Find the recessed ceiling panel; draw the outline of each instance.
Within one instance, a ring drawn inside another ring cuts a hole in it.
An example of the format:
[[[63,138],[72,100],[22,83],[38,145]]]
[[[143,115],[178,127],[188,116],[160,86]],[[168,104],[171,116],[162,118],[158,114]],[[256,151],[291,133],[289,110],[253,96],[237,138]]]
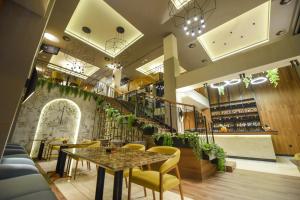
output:
[[[215,61],[250,48],[269,41],[270,14],[271,5],[271,1],[267,1],[259,6],[225,23],[198,37],[198,40],[206,51],[212,61]]]
[[[99,68],[90,64],[84,65],[82,65],[83,61],[76,59],[78,61],[75,68],[74,69],[75,58],[69,55],[65,55],[64,53],[60,52],[59,51],[58,55],[53,55],[50,60],[50,62],[48,65],[48,67],[74,76],[84,79],[86,79],[92,75],[97,71],[99,70]],[[68,59],[66,59],[66,56],[68,56]],[[73,62],[72,60],[73,58]]]
[[[118,55],[136,41],[144,35],[129,22],[124,18],[117,12],[102,0],[81,0],[78,5],[65,31],[68,34],[105,53],[112,57],[114,57]],[[116,28],[120,26],[126,29],[122,37],[126,41],[126,45],[121,47],[114,51],[105,49],[105,42],[110,39],[116,37]],[[81,28],[85,26],[88,27],[93,31],[89,34],[83,32]]]
[[[136,69],[138,71],[146,75],[154,74],[159,73],[159,72],[164,73],[164,64],[163,66],[164,59],[164,55],[161,56],[151,61]],[[183,73],[187,71],[182,67],[180,65],[180,73]]]

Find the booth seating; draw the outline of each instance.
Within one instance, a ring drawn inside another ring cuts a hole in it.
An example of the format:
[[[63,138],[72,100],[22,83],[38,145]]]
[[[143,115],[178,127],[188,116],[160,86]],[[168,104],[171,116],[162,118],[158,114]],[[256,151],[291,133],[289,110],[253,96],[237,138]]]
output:
[[[4,154],[0,162],[0,191],[6,191],[0,193],[0,200],[30,200],[34,199],[53,200],[57,200],[54,194],[51,190],[48,184],[44,178],[39,172],[34,163],[30,158],[27,153],[25,149],[19,145],[14,144],[10,144],[5,147]]]

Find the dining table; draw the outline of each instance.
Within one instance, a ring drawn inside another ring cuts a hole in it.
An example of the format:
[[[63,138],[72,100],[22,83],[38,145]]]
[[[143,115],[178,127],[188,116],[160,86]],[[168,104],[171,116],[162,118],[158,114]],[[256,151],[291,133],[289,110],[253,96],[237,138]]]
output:
[[[104,191],[105,171],[107,170],[114,171],[114,179],[112,200],[121,200],[122,198],[123,170],[149,165],[160,162],[165,161],[172,157],[174,155],[152,152],[135,150],[127,148],[122,148],[98,147],[96,148],[65,148],[61,149],[58,160],[58,164],[57,169],[60,176],[63,177],[65,168],[66,159],[68,155],[75,156],[88,161],[92,162],[98,166],[97,171],[97,179],[95,196],[95,200],[102,200]]]

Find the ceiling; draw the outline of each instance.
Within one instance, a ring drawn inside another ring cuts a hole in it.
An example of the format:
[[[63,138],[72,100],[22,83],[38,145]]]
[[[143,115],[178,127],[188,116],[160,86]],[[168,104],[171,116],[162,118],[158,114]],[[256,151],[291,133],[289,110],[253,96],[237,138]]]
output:
[[[102,0],[90,0],[88,1],[80,1],[65,31],[69,35],[76,38],[93,47],[112,57],[115,57],[121,53],[127,48],[143,36],[143,34],[112,8],[108,4]],[[124,28],[125,33],[119,33],[120,38],[117,39],[126,41],[126,44],[122,45],[115,45],[114,40],[111,38],[116,38],[117,33],[116,28],[120,27]],[[86,33],[82,31],[82,27],[88,27],[91,29],[91,33]],[[113,47],[109,46],[110,42],[112,42]]]
[[[189,71],[208,65],[212,61],[207,53],[195,37],[190,37],[186,36],[182,28],[175,27],[168,13],[168,0],[103,0],[93,0],[111,7],[117,15],[121,15],[120,19],[113,21],[111,27],[107,21],[99,19],[100,15],[95,11],[88,12],[87,16],[84,16],[85,20],[81,20],[81,22],[87,24],[92,30],[99,31],[97,35],[97,39],[104,41],[110,36],[114,38],[115,34],[114,28],[121,22],[117,20],[129,22],[126,26],[131,27],[133,31],[132,36],[134,42],[115,58],[124,64],[123,74],[131,79],[140,77],[144,75],[135,69],[159,57],[163,54],[163,37],[173,32],[178,39],[178,49],[180,65],[186,70]],[[80,39],[70,36],[71,41],[67,42],[62,39],[62,35],[66,35],[65,31],[73,14],[79,0],[70,0],[68,1],[58,1],[55,5],[50,19],[46,31],[55,35],[61,40],[57,43],[51,43],[61,47],[63,52],[67,49],[72,47],[72,43],[80,43],[87,53],[94,55],[95,59],[90,64],[103,68],[112,61],[107,58],[109,56],[96,48],[85,44]],[[205,32],[209,32],[223,24],[268,1],[266,0],[245,0],[241,1],[231,0],[217,0],[217,8],[207,21]],[[290,4],[283,6],[279,5],[279,0],[273,0],[271,6],[270,26],[268,43],[273,42],[289,35],[291,27],[296,0],[293,0]],[[245,34],[249,33],[250,35],[257,30],[245,30],[242,28],[237,28],[238,31],[245,31]],[[99,78],[106,76],[105,72],[97,72],[93,74]],[[275,35],[279,30],[283,30],[284,35]],[[85,60],[81,55],[71,55],[73,56]],[[77,31],[80,32],[81,23],[77,25]],[[188,48],[191,43],[195,44],[195,48]],[[94,15],[99,17],[91,19]],[[222,47],[224,52],[228,49]],[[43,59],[49,60],[49,57]]]

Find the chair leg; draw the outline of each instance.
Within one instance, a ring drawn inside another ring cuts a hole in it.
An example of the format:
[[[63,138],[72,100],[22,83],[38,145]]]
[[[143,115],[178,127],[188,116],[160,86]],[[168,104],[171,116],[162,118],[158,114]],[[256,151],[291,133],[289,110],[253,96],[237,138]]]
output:
[[[144,196],[147,197],[147,192],[145,187],[143,187],[144,189]]]
[[[184,199],[182,188],[181,183],[179,184],[179,188],[181,199],[181,200],[185,200]]]
[[[131,180],[132,174],[132,170],[130,167],[129,172],[129,176],[128,189],[128,200],[132,199],[131,198]]]
[[[76,178],[76,176],[78,165],[79,160],[76,160],[76,163],[74,173],[74,181]]]
[[[152,189],[153,199],[154,200],[156,200],[155,193],[154,189],[153,191]]]
[[[128,182],[127,177],[124,177],[125,181],[125,185],[127,189],[128,187]]]

